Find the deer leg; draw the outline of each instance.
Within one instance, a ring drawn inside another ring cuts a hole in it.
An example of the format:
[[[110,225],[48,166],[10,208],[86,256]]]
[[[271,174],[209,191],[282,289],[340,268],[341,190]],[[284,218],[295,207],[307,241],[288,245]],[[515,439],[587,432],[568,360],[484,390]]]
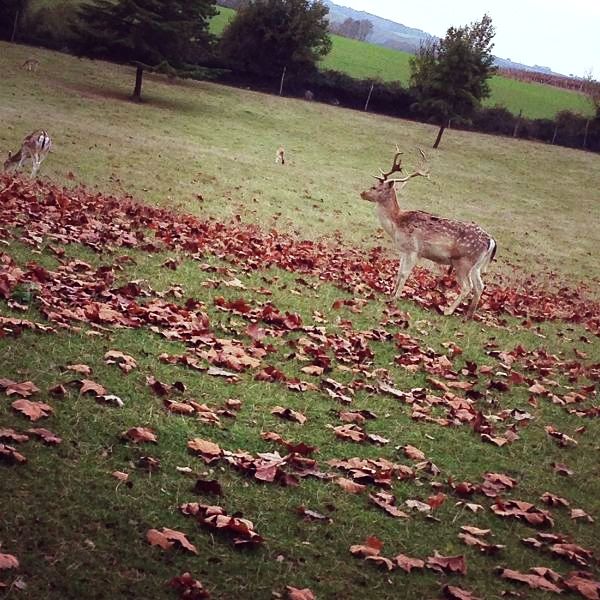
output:
[[[471,271],[469,277],[472,284],[474,290],[474,294],[471,302],[465,316],[466,319],[472,319],[479,302],[484,286],[481,276],[480,270],[476,265]]]
[[[399,298],[406,282],[417,260],[416,252],[407,254],[401,255],[400,260],[399,268],[397,276],[396,283],[393,293],[394,298]]]
[[[452,304],[448,308],[444,310],[444,315],[448,316],[453,314],[456,309],[470,292],[472,288],[472,285],[469,272],[468,267],[460,263],[454,266],[456,270],[456,278],[460,287],[460,292],[458,296]]]

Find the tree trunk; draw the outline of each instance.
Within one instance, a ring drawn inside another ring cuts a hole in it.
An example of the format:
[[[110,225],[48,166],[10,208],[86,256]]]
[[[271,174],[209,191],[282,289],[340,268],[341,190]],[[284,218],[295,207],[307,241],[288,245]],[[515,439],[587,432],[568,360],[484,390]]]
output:
[[[435,142],[433,146],[434,149],[437,149],[440,143],[443,134],[448,124],[448,121],[444,121],[442,125],[441,125]]]
[[[14,43],[16,37],[20,12],[17,8],[15,15],[12,32],[11,39],[10,38],[11,43]]]
[[[141,95],[143,76],[144,68],[138,65],[136,69],[136,78],[134,92],[133,91],[132,100],[140,102],[141,100]]]

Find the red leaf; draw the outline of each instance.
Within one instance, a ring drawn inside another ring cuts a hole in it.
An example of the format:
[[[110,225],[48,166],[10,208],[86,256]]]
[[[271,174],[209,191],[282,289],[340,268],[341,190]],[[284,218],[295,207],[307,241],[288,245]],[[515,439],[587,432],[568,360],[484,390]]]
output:
[[[308,588],[299,589],[292,586],[286,586],[287,596],[288,600],[315,600],[315,596],[312,591]]]
[[[383,546],[383,542],[375,536],[370,536],[365,540],[364,544],[354,545],[350,547],[350,552],[355,556],[359,557],[364,558],[368,556],[374,556],[379,555],[381,550]]]
[[[13,555],[4,553],[0,553],[0,570],[15,569],[19,568],[19,562],[17,558]]]
[[[509,569],[501,569],[498,574],[503,578],[524,583],[534,589],[541,589],[557,593],[561,593],[562,590],[549,580],[539,575],[522,573],[518,571]]]
[[[450,574],[455,573],[463,575],[466,575],[467,571],[467,567],[465,559],[463,555],[453,556],[441,556],[436,551],[433,557],[427,557],[426,562],[427,567],[435,571],[442,573],[448,573]]]
[[[6,395],[9,396],[15,394],[24,397],[28,397],[35,393],[40,391],[38,387],[33,382],[29,381],[18,383],[8,379],[0,379],[0,388],[3,388]]]
[[[80,381],[81,385],[80,392],[81,394],[90,393],[97,396],[103,396],[107,394],[107,390],[101,385],[91,380],[84,379]]]
[[[42,402],[35,402],[24,399],[14,401],[11,405],[13,409],[25,415],[32,421],[36,421],[42,418],[48,417],[53,411],[52,407]]]
[[[62,439],[49,430],[42,428],[31,428],[27,430],[27,433],[34,435],[42,440],[46,444],[53,445],[57,445],[61,443]]]
[[[143,427],[134,427],[120,434],[125,438],[135,443],[140,443],[151,442],[156,443],[157,439],[156,435],[151,429]]]
[[[425,566],[425,561],[415,558],[410,557],[403,554],[397,554],[393,560],[397,563],[398,567],[409,573],[414,569],[423,569]]]

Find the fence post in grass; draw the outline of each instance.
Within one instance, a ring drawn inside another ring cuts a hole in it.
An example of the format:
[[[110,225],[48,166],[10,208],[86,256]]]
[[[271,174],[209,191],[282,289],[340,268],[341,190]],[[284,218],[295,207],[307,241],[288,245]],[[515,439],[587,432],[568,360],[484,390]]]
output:
[[[589,118],[586,122],[584,133],[583,146],[584,149],[587,148],[587,140],[590,121],[590,119]]]
[[[284,83],[284,80],[286,72],[286,66],[284,66],[281,78],[279,91],[279,95],[282,96],[283,87]]]
[[[364,109],[365,113],[368,109],[368,105],[371,98],[372,93],[374,88],[374,82],[372,82],[371,85],[365,104]]]
[[[518,134],[518,131],[520,123],[522,116],[522,109],[521,109],[515,123],[513,131],[513,138],[516,138]]]
[[[555,143],[555,141],[557,136],[558,126],[558,122],[556,122],[555,125],[554,131],[551,143],[553,146]]]

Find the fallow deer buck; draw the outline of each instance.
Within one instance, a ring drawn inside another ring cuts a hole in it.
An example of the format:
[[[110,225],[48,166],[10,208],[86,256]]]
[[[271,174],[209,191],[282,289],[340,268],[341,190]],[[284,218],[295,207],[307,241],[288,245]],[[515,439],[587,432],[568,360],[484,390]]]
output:
[[[476,224],[441,218],[422,211],[402,211],[398,203],[395,186],[398,182],[400,190],[413,178],[420,176],[429,178],[429,166],[424,153],[420,150],[421,160],[415,171],[400,178],[390,179],[390,175],[397,172],[402,173],[400,154],[397,146],[392,167],[387,173],[382,171],[375,186],[361,193],[361,198],[377,204],[377,212],[384,230],[390,235],[399,254],[400,263],[395,286],[393,293],[395,298],[399,297],[405,283],[418,259],[424,258],[436,263],[453,267],[460,287],[460,293],[454,302],[444,311],[444,315],[451,315],[472,290],[473,296],[465,317],[472,318],[479,302],[484,286],[481,275],[495,255],[497,245],[495,240]]]
[[[50,136],[45,130],[37,130],[26,137],[23,141],[20,149],[13,155],[10,151],[7,159],[4,163],[4,169],[5,171],[11,168],[20,169],[26,161],[31,161],[32,165],[31,177],[35,177],[42,163],[48,155],[52,145],[52,141]]]

